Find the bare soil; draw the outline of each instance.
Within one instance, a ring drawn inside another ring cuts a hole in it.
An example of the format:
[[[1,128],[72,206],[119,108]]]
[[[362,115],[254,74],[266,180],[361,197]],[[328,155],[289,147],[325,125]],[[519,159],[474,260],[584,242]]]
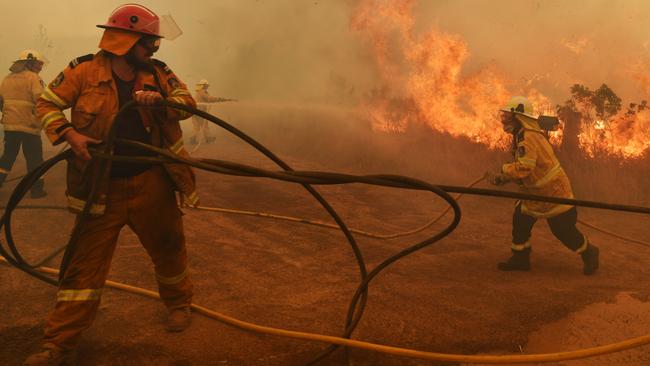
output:
[[[371,284],[366,312],[354,337],[361,340],[436,352],[477,354],[557,352],[610,343],[650,332],[650,267],[650,249],[584,229],[601,250],[601,270],[593,277],[582,276],[580,259],[560,244],[542,221],[534,228],[533,271],[526,273],[497,272],[496,263],[508,256],[513,201],[482,197],[464,197],[460,202],[464,217],[458,229],[445,239],[392,265]],[[360,277],[350,248],[341,232],[306,225],[253,217],[185,210],[184,221],[197,303],[236,318],[275,327],[333,335],[341,334],[348,302]],[[325,345],[246,332],[194,314],[192,326],[180,335],[164,332],[165,309],[160,302],[111,289],[104,292],[98,317],[79,347],[79,365],[303,365]],[[436,183],[464,184],[483,174],[488,159],[504,158],[503,154],[491,153],[476,155],[480,148],[440,144],[417,150],[418,143],[386,143],[391,137],[374,136],[367,131],[354,136],[339,124],[329,128],[297,111],[295,119],[309,120],[312,126],[278,125],[273,133],[247,113],[225,110],[226,117],[239,123],[297,169],[345,171],[351,173],[404,173]],[[379,233],[391,233],[414,228],[436,216],[446,206],[432,194],[359,185],[318,187],[351,227]],[[54,304],[56,289],[7,266],[0,266],[0,364],[18,366],[27,355],[38,350],[44,317]],[[197,172],[202,205],[266,212],[328,221],[326,214],[303,188],[293,184],[256,178],[244,178]],[[66,241],[72,225],[72,215],[61,210],[18,210],[12,223],[16,238],[26,257],[33,262]],[[119,240],[109,279],[149,289],[156,289],[152,265],[133,234],[125,228]],[[638,239],[650,238],[647,216],[581,209],[580,217],[592,223]],[[274,165],[246,146],[219,132],[217,144],[200,146],[194,154],[270,168]],[[446,221],[415,236],[386,241],[357,237],[369,268],[405,247],[434,234]],[[554,365],[648,365],[650,354],[647,347],[592,359],[558,363]],[[435,365],[439,363],[404,358],[360,350],[350,350],[350,365]],[[65,204],[63,163],[46,176],[49,196],[43,200],[25,199],[24,204]],[[343,356],[340,351],[320,365],[343,365]],[[451,164],[442,166],[430,152],[439,150]],[[0,200],[7,200],[13,183],[0,190]],[[22,160],[18,162],[11,175],[25,171]],[[48,264],[56,268],[58,259]],[[308,139],[310,129],[317,132]]]

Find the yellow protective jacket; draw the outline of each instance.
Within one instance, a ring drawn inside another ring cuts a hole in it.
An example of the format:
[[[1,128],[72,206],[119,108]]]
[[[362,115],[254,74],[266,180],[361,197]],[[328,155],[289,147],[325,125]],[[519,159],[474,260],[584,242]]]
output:
[[[225,100],[219,97],[216,97],[209,95],[208,91],[204,89],[197,89],[195,95],[195,99],[197,103],[199,109],[206,112],[208,111],[208,107],[207,103],[223,102],[221,101]],[[195,119],[199,119],[201,118],[194,115]]]
[[[195,97],[196,101],[199,103],[210,103],[219,102],[223,101],[223,99],[218,97],[211,96],[206,89],[200,89],[196,90]]]
[[[0,96],[3,101],[3,114],[2,121],[5,131],[14,131],[23,132],[40,136],[41,130],[41,125],[40,121],[36,115],[36,103],[43,90],[44,84],[38,74],[25,68],[23,71],[12,73],[5,78],[0,86]]]
[[[113,78],[110,56],[101,51],[94,55],[90,54],[73,60],[65,70],[47,86],[37,103],[37,111],[47,136],[55,145],[64,141],[63,135],[71,128],[87,136],[104,141],[108,138],[108,133],[119,107],[119,101],[115,82]],[[139,111],[146,129],[151,132],[153,145],[168,149],[172,152],[185,157],[190,156],[184,148],[182,134],[179,120],[188,118],[191,114],[171,108],[154,110],[140,107]],[[154,60],[152,69],[147,71],[139,70],[136,75],[134,90],[158,91],[169,100],[194,107],[196,104],[187,88],[163,62]],[[89,164],[75,157],[68,162],[67,173],[67,192],[69,208],[74,212],[82,211],[90,190],[92,172],[98,168],[97,162]],[[165,168],[177,190],[183,194],[185,203],[192,205],[198,204],[198,197],[195,190],[195,176],[190,167],[182,164],[165,164]],[[110,172],[106,176],[102,177],[98,201],[93,203],[90,214],[99,215],[104,214]],[[71,122],[67,122],[63,110],[71,107]]]
[[[502,174],[511,180],[517,181],[523,187],[526,192],[537,195],[550,196],[564,198],[574,198],[570,182],[553,151],[552,147],[543,131],[539,126],[536,119],[516,113],[516,118],[521,122],[522,128],[515,136],[514,162],[502,165]],[[522,213],[538,218],[549,218],[567,211],[574,206],[543,202],[529,201],[522,201],[521,206]]]

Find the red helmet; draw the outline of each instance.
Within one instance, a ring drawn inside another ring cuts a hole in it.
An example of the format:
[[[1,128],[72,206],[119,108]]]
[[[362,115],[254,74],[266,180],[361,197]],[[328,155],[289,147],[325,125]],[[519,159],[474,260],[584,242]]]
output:
[[[144,6],[136,4],[125,4],[115,9],[111,14],[106,24],[101,25],[97,25],[97,27],[109,29],[118,29],[159,37],[163,37],[160,33],[160,19],[156,14]]]

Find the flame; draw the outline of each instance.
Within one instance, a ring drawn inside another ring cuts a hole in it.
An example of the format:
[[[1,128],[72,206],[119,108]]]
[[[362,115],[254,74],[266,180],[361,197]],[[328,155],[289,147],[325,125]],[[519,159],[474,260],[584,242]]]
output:
[[[419,36],[415,34],[413,8],[416,0],[361,0],[351,21],[351,27],[370,45],[379,73],[382,87],[367,98],[362,107],[370,117],[376,130],[395,132],[406,131],[410,122],[421,121],[433,129],[457,137],[465,137],[494,149],[504,149],[509,146],[510,136],[503,131],[499,116],[499,109],[514,95],[510,88],[512,83],[493,66],[487,66],[469,75],[463,75],[463,66],[470,55],[467,44],[460,36],[433,29]],[[537,106],[550,106],[550,100],[532,88],[526,95]]]
[[[628,110],[622,110],[607,120],[590,120],[590,112],[584,104],[578,102],[576,107],[583,117],[580,132],[578,136],[580,147],[591,157],[596,157],[600,155],[607,155],[625,159],[636,159],[645,157],[650,146],[650,112],[645,101],[641,104],[630,104]],[[650,92],[650,77],[647,72],[650,62],[642,59],[630,63],[625,72],[637,83],[643,94],[647,96]]]
[[[650,112],[644,110],[634,114],[624,113],[620,113],[608,121],[601,120],[582,122],[581,130],[578,136],[579,140],[580,148],[584,151],[591,157],[596,157],[602,155],[606,155],[613,156],[624,159],[634,159],[643,158],[650,147],[650,141],[647,136],[650,136]]]
[[[412,112],[410,110],[407,105],[408,101],[392,98],[378,98],[372,103],[365,102],[362,106],[365,115],[369,116],[372,123],[373,130],[389,133],[404,133],[408,124],[408,121]]]
[[[432,129],[456,137],[464,137],[493,149],[507,149],[511,137],[502,130],[498,111],[512,95],[526,95],[537,109],[534,114],[555,114],[553,106],[549,99],[530,86],[536,81],[544,79],[550,75],[535,75],[528,79],[512,80],[493,65],[486,65],[471,73],[464,71],[464,65],[471,55],[467,44],[462,37],[433,28],[421,33],[416,33],[413,9],[417,0],[361,0],[351,20],[351,28],[368,44],[379,73],[379,86],[366,97],[360,108],[371,118],[374,130],[392,133],[404,133],[412,123],[424,123]],[[577,105],[578,110],[584,119],[580,124],[578,139],[579,146],[588,156],[595,157],[603,154],[628,159],[643,157],[650,146],[650,110],[645,106],[597,119],[592,118],[587,106]],[[650,77],[647,73],[650,61],[633,64],[629,71],[646,93],[650,93]],[[561,40],[561,44],[574,54],[581,54],[592,44],[588,36]],[[561,120],[559,130],[548,133],[552,144],[561,144],[564,133],[564,124]]]
[[[578,136],[579,147],[590,157],[594,158],[602,156],[609,156],[626,160],[643,158],[650,147],[650,112],[645,105],[631,104],[629,109],[619,111],[616,115],[603,119],[592,119],[593,112],[588,104],[578,101],[575,106],[576,110],[581,115],[580,128]]]

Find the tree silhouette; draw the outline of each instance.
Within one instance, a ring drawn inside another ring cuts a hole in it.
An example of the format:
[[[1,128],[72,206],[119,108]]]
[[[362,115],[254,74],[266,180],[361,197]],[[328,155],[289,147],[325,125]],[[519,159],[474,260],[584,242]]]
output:
[[[594,91],[583,85],[579,84],[575,84],[570,88],[571,98],[562,105],[557,106],[558,115],[564,123],[564,135],[561,149],[562,153],[573,154],[578,152],[578,137],[583,121],[591,122],[597,120],[602,121],[606,123],[620,111],[622,106],[622,101],[611,88],[604,84]],[[640,104],[631,103],[628,108],[628,112],[635,113],[648,107],[646,102],[644,101]]]

